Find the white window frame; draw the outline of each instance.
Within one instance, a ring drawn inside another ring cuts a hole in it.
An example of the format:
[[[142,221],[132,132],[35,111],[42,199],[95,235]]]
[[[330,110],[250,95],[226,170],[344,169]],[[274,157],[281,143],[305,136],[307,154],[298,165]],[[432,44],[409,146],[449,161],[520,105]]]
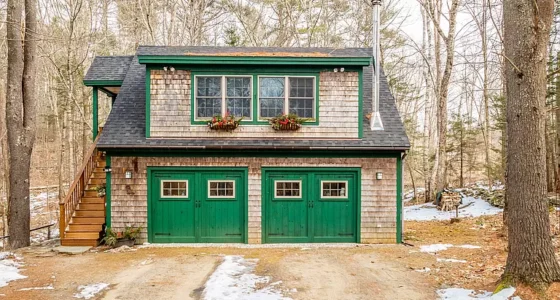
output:
[[[272,118],[261,117],[260,112],[260,78],[278,78],[284,77],[284,113],[287,114],[289,113],[289,78],[313,78],[313,115],[311,121],[317,120],[317,92],[318,94],[317,87],[317,76],[309,76],[287,75],[259,75],[257,79],[258,80],[257,85],[257,119],[260,121],[267,121]]]
[[[230,75],[208,74],[199,74],[194,76],[194,85],[192,99],[194,108],[193,112],[195,121],[208,121],[212,119],[212,117],[206,117],[202,118],[198,117],[197,112],[198,112],[197,107],[197,95],[198,77],[221,77],[222,103],[221,109],[222,113],[223,117],[227,111],[227,83],[226,78],[231,77],[245,77],[250,79],[250,110],[250,117],[244,117],[243,120],[252,121],[253,119],[253,110],[254,106],[253,101],[254,97],[253,92],[254,88],[253,75]],[[235,116],[236,118],[240,118],[242,116]]]
[[[274,198],[279,199],[301,199],[302,197],[302,180],[274,180]],[[280,183],[278,182],[289,183],[299,183],[299,196],[278,196],[277,191],[278,191],[277,187],[277,183]]]
[[[160,183],[160,198],[167,198],[165,199],[174,198],[188,198],[189,196],[189,180],[161,180]],[[164,183],[175,183],[175,182],[179,183],[183,182],[186,183],[186,195],[168,196],[167,196],[163,194],[164,188]]]
[[[236,198],[236,184],[235,180],[208,180],[207,187],[208,187],[207,192],[207,197],[211,199],[231,199]],[[233,183],[233,195],[231,196],[218,196],[220,195],[215,196],[211,196],[210,193],[211,189],[210,185],[214,182],[218,183],[229,182]]]
[[[348,181],[346,180],[321,180],[320,182],[321,188],[320,195],[321,199],[348,199]],[[323,193],[323,183],[345,183],[346,188],[345,192],[345,196],[324,196]]]

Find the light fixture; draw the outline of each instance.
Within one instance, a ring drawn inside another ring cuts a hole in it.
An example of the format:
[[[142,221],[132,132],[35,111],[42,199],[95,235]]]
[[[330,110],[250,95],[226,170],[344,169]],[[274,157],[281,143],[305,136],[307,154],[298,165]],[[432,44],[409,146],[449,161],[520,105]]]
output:
[[[104,172],[106,173],[110,173],[112,172],[112,168],[109,166],[105,166],[103,169]]]
[[[170,69],[171,72],[175,72],[175,68],[171,66]]]
[[[132,171],[130,170],[126,170],[125,174],[125,178],[127,179],[131,179],[132,177]]]
[[[382,180],[382,175],[383,177],[382,172],[377,172],[376,175],[376,179],[378,180]]]
[[[167,65],[166,67],[165,65],[163,68],[164,71],[167,71],[168,69]]]
[[[346,69],[342,67],[341,69],[340,67],[340,72],[344,72],[345,70]]]
[[[334,72],[338,72],[338,68],[334,68],[333,72],[334,70]]]

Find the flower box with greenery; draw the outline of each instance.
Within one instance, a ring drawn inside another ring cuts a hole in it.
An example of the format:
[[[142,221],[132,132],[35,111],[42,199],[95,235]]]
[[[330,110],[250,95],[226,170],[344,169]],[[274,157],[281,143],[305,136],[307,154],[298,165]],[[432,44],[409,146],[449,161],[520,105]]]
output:
[[[124,231],[118,232],[114,231],[110,228],[106,228],[105,236],[102,240],[102,242],[111,247],[129,246],[130,247],[134,245],[136,239],[140,234],[142,227],[138,227],[126,226]]]
[[[301,124],[309,120],[305,118],[300,118],[295,114],[292,113],[288,114],[282,114],[269,120],[272,128],[277,131],[295,131],[301,129]]]
[[[213,117],[211,121],[208,122],[208,127],[212,130],[232,131],[234,130],[239,126],[240,122],[243,118],[243,117],[236,119],[234,115],[228,113],[224,116],[223,117],[218,115]]]

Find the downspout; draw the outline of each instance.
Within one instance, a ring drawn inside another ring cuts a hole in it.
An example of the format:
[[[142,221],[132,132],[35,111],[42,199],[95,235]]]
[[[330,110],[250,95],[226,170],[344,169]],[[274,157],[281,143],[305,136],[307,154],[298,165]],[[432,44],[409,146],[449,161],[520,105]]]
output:
[[[381,0],[371,0],[372,6],[372,11],[373,15],[372,18],[373,44],[374,70],[372,88],[373,88],[372,95],[373,108],[370,120],[371,124],[371,129],[374,131],[384,130],[384,129],[379,110],[380,94],[380,59],[381,55],[380,46],[380,12]]]

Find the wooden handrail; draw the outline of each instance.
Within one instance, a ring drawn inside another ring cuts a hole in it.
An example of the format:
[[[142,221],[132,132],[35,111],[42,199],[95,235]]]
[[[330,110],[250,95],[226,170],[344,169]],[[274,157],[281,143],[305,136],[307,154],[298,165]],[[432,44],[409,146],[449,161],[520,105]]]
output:
[[[61,239],[65,237],[65,231],[68,224],[83,194],[90,178],[96,166],[98,154],[97,147],[97,143],[99,139],[99,134],[94,142],[88,150],[87,154],[84,157],[84,161],[80,169],[80,173],[77,174],[66,195],[63,201],[59,202],[60,212],[60,221],[59,225],[60,237]]]

